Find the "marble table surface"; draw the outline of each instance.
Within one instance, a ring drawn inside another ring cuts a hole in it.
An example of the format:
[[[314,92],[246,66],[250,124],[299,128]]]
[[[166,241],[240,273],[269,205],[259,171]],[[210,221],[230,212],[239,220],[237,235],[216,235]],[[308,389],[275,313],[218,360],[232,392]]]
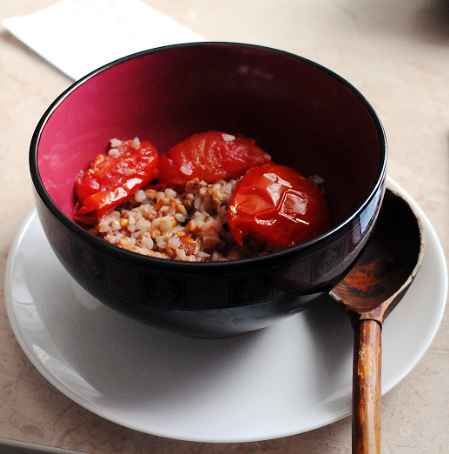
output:
[[[445,256],[449,255],[449,4],[443,0],[378,1],[332,0],[144,0],[150,5],[210,40],[249,42],[283,49],[316,61],[346,78],[365,95],[378,113],[387,133],[389,148],[389,175],[417,201],[433,225],[442,244]],[[73,402],[51,385],[35,368],[21,349],[13,333],[5,309],[4,284],[7,258],[17,231],[34,204],[28,168],[28,149],[31,136],[40,117],[48,106],[72,81],[0,27],[0,444],[9,444],[11,452],[20,442],[46,446],[46,452],[56,452],[53,447],[99,454],[134,453],[222,454],[226,453],[341,454],[351,452],[351,418],[347,417],[328,426],[304,433],[276,439],[244,443],[206,443],[172,440],[127,429],[94,414]],[[407,454],[444,453],[449,445],[449,321],[446,314],[431,347],[412,372],[383,399],[382,423],[383,427],[382,446],[384,453]],[[1,0],[0,19],[31,13],[52,4],[54,0]]]

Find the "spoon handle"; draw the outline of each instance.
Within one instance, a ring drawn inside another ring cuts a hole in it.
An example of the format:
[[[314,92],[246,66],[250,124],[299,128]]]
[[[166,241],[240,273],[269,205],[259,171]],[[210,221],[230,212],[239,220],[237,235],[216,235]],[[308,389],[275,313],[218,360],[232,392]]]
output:
[[[354,325],[354,346],[353,381],[353,407],[352,438],[353,454],[380,454],[381,426],[381,332],[381,324],[374,320],[362,320]]]

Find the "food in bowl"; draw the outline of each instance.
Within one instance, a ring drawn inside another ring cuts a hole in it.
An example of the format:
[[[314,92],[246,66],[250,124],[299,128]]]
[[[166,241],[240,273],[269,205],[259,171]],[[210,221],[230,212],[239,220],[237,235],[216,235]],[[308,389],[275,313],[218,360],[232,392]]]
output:
[[[123,141],[113,138],[108,153],[98,155],[87,171],[81,171],[75,182],[75,193],[78,198],[73,218],[84,224],[93,225],[91,232],[122,248],[151,257],[197,262],[232,260],[262,255],[299,244],[323,233],[329,226],[329,215],[325,200],[318,186],[295,170],[272,163],[269,155],[256,145],[254,140],[217,131],[194,135],[171,148],[167,153],[160,156],[151,143],[137,139]]]

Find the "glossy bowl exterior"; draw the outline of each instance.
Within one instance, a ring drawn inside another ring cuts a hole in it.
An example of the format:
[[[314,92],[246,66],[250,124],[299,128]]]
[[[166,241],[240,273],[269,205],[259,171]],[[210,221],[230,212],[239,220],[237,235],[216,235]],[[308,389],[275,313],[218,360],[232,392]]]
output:
[[[355,88],[329,70],[292,54],[258,46],[230,43],[199,43],[166,47],[133,55],[103,67],[74,84],[53,103],[38,124],[31,143],[30,166],[38,214],[50,243],[62,264],[81,286],[104,303],[125,314],[150,325],[192,336],[221,337],[259,329],[302,309],[341,279],[366,244],[377,218],[384,192],[387,156],[385,135],[375,112]],[[272,156],[274,162],[295,168],[305,175],[317,174],[325,179],[326,197],[331,212],[332,228],[321,236],[301,245],[267,256],[235,261],[210,263],[187,263],[146,257],[121,249],[93,236],[73,221],[73,183],[80,170],[86,168],[97,154],[104,151],[111,138],[139,138],[152,142],[161,153],[195,132],[220,130],[253,138]]]

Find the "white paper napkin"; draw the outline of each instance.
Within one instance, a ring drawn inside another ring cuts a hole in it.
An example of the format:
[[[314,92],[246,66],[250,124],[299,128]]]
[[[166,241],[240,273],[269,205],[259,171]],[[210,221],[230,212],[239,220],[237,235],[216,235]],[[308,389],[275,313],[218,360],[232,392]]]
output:
[[[143,50],[170,44],[204,41],[201,36],[144,3],[139,0],[61,0],[53,5],[30,15],[5,19],[1,22],[7,30],[32,49],[71,78],[77,80],[93,70],[118,58]]]

